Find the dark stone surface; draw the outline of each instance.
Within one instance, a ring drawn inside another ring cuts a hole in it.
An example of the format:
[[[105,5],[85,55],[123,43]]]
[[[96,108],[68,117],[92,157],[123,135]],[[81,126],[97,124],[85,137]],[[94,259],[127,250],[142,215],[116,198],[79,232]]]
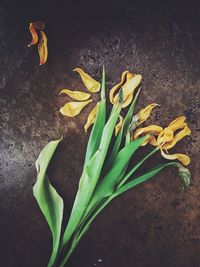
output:
[[[139,102],[138,109],[153,101],[161,104],[148,122],[166,125],[173,119],[181,114],[186,115],[193,134],[177,145],[177,151],[188,153],[191,157],[192,184],[185,193],[175,169],[165,170],[149,182],[125,194],[114,201],[98,218],[72,257],[69,266],[135,267],[161,266],[186,267],[200,267],[200,193],[199,178],[200,84],[199,72],[200,60],[200,6],[197,1],[184,2],[170,1],[164,3],[145,1],[104,1],[95,2],[79,1],[73,2],[23,1],[0,1],[0,56],[1,60],[0,73],[0,105],[1,109],[0,132],[0,266],[9,267],[45,267],[51,251],[51,236],[47,225],[32,195],[32,187],[36,174],[34,163],[41,149],[47,142],[64,134],[65,138],[57,152],[49,172],[52,181],[65,200],[67,218],[76,190],[82,166],[88,135],[82,131],[88,113],[92,106],[87,107],[80,116],[72,119],[64,118],[59,112],[59,107],[67,101],[67,97],[58,97],[61,88],[84,89],[79,78],[72,70],[77,66],[82,67],[96,78],[100,78],[101,66],[105,64],[107,71],[108,88],[118,81],[122,71],[126,69],[143,75],[143,89]],[[46,21],[49,44],[49,58],[46,65],[39,67],[36,47],[27,48],[30,38],[28,22],[38,19]]]

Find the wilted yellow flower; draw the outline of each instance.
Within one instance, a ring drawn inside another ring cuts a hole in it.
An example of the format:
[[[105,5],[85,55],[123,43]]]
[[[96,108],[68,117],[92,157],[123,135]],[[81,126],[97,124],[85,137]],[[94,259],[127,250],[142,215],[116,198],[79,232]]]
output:
[[[147,135],[149,136],[142,145],[144,146],[145,145],[148,143],[149,143],[155,146],[157,145],[157,142],[155,136],[159,135],[163,130],[163,128],[157,125],[151,125],[149,126],[137,129],[134,134],[134,139],[136,139],[140,136]]]
[[[87,121],[84,127],[85,131],[86,133],[88,129],[92,124],[94,124],[96,118],[98,107],[98,103],[92,110],[89,114],[87,120]]]
[[[120,114],[119,118],[119,122],[116,124],[115,129],[115,136],[117,136],[117,135],[121,129],[122,127],[123,122],[123,118]]]
[[[41,35],[39,44],[38,45],[38,51],[40,59],[40,65],[42,65],[46,63],[48,55],[47,39],[46,33],[45,35],[44,31],[40,31],[40,35]]]
[[[123,102],[122,107],[124,108],[128,106],[132,101],[134,92],[137,87],[140,83],[142,79],[142,76],[140,75],[133,74],[128,71],[124,71],[122,74],[120,83],[119,83],[112,88],[109,95],[110,101],[113,104],[117,104],[119,101],[119,92],[121,88],[122,90],[123,98]]]
[[[80,68],[76,68],[73,70],[79,73],[82,80],[86,87],[90,92],[95,93],[100,91],[100,83],[95,80],[81,69]]]
[[[155,129],[156,131],[155,125],[138,129],[135,133],[134,135],[134,139],[136,139],[141,135],[145,135],[149,134],[150,136],[147,143],[151,143],[153,145],[157,146],[161,151],[161,155],[165,158],[169,160],[173,160],[176,159],[180,161],[183,165],[187,165],[190,163],[190,159],[188,155],[176,153],[171,155],[168,154],[168,150],[175,146],[176,143],[186,136],[191,134],[191,131],[185,122],[185,118],[184,116],[180,116],[169,124],[166,128],[160,131],[158,135],[157,140],[155,138]],[[152,138],[151,134],[152,136],[153,134],[153,140]],[[176,131],[179,130],[178,132]]]

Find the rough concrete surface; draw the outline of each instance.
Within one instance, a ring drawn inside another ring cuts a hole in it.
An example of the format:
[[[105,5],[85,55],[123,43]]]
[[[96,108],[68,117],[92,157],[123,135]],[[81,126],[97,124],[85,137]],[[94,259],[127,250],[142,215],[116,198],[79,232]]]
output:
[[[107,89],[111,88],[114,83],[119,81],[122,71],[127,69],[143,75],[143,87],[137,109],[155,101],[160,104],[148,122],[166,125],[177,116],[184,114],[192,130],[191,137],[186,138],[177,146],[176,151],[187,153],[191,158],[190,168],[192,175],[191,187],[185,193],[175,168],[167,169],[148,182],[128,192],[111,203],[97,219],[74,253],[68,265],[72,267],[90,267],[94,266],[111,267],[169,267],[200,267],[200,188],[199,161],[200,143],[199,139],[200,119],[200,6],[197,1],[166,1],[113,1],[63,1],[59,2],[37,1],[0,1],[0,7],[0,117],[0,266],[9,267],[43,267],[47,265],[52,243],[50,231],[32,195],[32,186],[35,182],[36,172],[34,163],[40,151],[47,142],[64,134],[64,140],[55,155],[49,173],[51,180],[65,200],[65,222],[71,208],[81,172],[88,135],[84,133],[83,128],[88,114],[98,97],[94,97],[95,101],[82,112],[80,116],[73,118],[63,117],[59,112],[59,108],[70,99],[65,96],[58,96],[61,88],[68,88],[85,90],[77,74],[71,71],[76,67],[82,67],[96,79],[100,78],[102,65],[105,65],[107,73]],[[28,22],[39,19],[46,22],[46,30],[49,42],[49,59],[43,67],[38,65],[37,47],[26,48],[31,38],[28,29]],[[156,162],[149,162],[145,168],[153,167]],[[158,154],[157,161],[161,160]]]

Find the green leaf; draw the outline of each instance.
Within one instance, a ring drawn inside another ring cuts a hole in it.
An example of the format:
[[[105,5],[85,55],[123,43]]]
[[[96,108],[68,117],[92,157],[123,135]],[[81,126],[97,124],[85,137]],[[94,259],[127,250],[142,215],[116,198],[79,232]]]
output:
[[[84,167],[86,166],[86,165],[93,156],[97,150],[98,150],[102,134],[105,125],[106,115],[106,108],[105,89],[105,69],[103,68],[102,78],[101,89],[101,96],[102,100],[98,103],[98,106],[97,117],[93,126],[89,139],[86,152]]]
[[[170,166],[177,166],[177,162],[169,162],[171,163],[167,163],[161,164],[157,166],[148,172],[143,175],[140,176],[127,183],[116,190],[113,195],[116,197],[117,196],[123,193],[139,184],[140,184],[146,181],[151,178],[157,174],[164,168]]]
[[[65,229],[62,241],[62,247],[64,247],[70,239],[74,231],[79,224],[83,216],[98,181],[108,150],[109,145],[112,137],[115,125],[121,110],[121,106],[115,106],[113,110],[112,114],[108,120],[103,130],[99,147],[95,154],[89,161],[84,168],[83,173],[80,179],[78,191],[76,196],[70,217],[66,229]]]
[[[48,266],[49,267],[53,266],[54,262],[55,262],[58,250],[60,238],[61,229],[63,214],[63,201],[55,189],[51,184],[46,174],[46,170],[53,155],[57,146],[61,140],[52,141],[47,144],[41,152],[36,162],[37,176],[37,180],[33,188],[33,193],[42,212],[50,228],[52,234],[53,240],[53,248],[51,257],[49,261]]]
[[[119,181],[119,177],[122,178],[121,173],[123,173],[130,159],[134,153],[141,145],[145,140],[147,138],[146,136],[138,139],[130,143],[124,148],[119,152],[114,162],[112,167],[100,183],[94,192],[93,196],[87,208],[87,210],[86,214],[100,201],[104,198],[112,194],[116,186]]]
[[[132,102],[126,115],[121,129],[117,136],[111,152],[110,157],[109,157],[107,162],[105,166],[105,171],[110,169],[112,165],[113,164],[119,150],[122,142],[123,137],[127,135],[127,132],[131,119],[132,118],[135,107],[140,91],[140,89],[139,89]],[[128,143],[127,141],[126,144]]]

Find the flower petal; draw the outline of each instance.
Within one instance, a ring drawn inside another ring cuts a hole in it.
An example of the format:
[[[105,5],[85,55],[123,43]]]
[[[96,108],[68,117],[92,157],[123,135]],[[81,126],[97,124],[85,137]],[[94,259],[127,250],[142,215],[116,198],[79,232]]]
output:
[[[28,44],[28,47],[32,47],[30,46],[34,45],[38,43],[38,34],[34,27],[33,28],[33,24],[31,22],[29,25],[29,30],[32,36],[32,40],[30,44]]]
[[[38,51],[40,59],[40,65],[42,65],[46,63],[48,55],[47,39],[45,32],[44,34],[44,31],[40,31],[41,38],[39,43],[38,46]]]
[[[124,101],[122,105],[123,108],[127,107],[132,101],[134,92],[138,85],[140,84],[142,77],[141,75],[134,75],[130,73],[127,73],[126,78],[127,80],[122,87]],[[118,93],[114,98],[114,103],[117,103],[118,101]]]
[[[168,126],[172,131],[174,131],[185,127],[186,124],[185,121],[186,118],[183,116],[179,116],[179,117],[172,121]]]
[[[60,108],[60,112],[64,115],[70,117],[74,117],[78,115],[82,110],[85,107],[91,102],[93,101],[91,100],[86,100],[88,101],[80,102],[70,102],[66,103],[63,107]]]
[[[64,93],[65,94],[66,94],[72,98],[76,100],[82,101],[86,100],[90,98],[91,94],[79,91],[72,91],[67,89],[63,89],[63,91],[62,89],[59,95]]]
[[[84,127],[85,131],[86,133],[88,129],[95,121],[96,117],[98,108],[98,103],[92,110],[89,114],[87,120],[87,121]]]
[[[119,118],[119,122],[116,124],[115,129],[115,136],[117,136],[119,132],[122,127],[123,122],[123,118],[120,114]]]
[[[77,72],[78,72],[81,77],[82,80],[86,87],[90,92],[95,93],[100,91],[100,83],[95,80],[81,69],[80,68],[77,68],[73,70]]]
[[[137,129],[134,134],[134,139],[136,139],[140,136],[142,135],[153,134],[158,135],[161,131],[162,133],[163,128],[157,125],[151,125],[149,126]]]
[[[190,159],[189,156],[188,156],[184,154],[174,153],[176,154],[170,154],[172,155],[166,154],[161,148],[161,154],[165,159],[172,160],[176,160],[176,159],[182,163],[182,164],[186,166],[190,163]]]
[[[167,142],[164,146],[165,149],[169,149],[175,146],[178,141],[179,141],[186,136],[191,134],[191,131],[189,127],[187,126],[185,126],[182,130],[177,133],[172,141],[173,142],[168,143]]]
[[[137,113],[139,114],[134,115],[138,117],[137,125],[139,125],[146,121],[149,117],[153,109],[157,106],[159,105],[157,103],[153,103],[149,105],[143,109],[142,109]]]
[[[163,148],[164,149],[166,149],[166,145],[167,145],[173,141],[174,137],[174,133],[171,129],[167,127],[167,128],[164,129],[158,136],[157,141],[157,145]]]
[[[32,24],[34,28],[40,30],[44,30],[45,27],[44,22],[40,21],[34,21],[36,22],[32,22]]]
[[[124,71],[121,76],[121,81],[117,84],[110,90],[109,97],[111,103],[114,104],[115,104],[114,99],[114,98],[116,95],[117,94],[116,91],[122,87],[122,86],[125,82],[127,78],[127,75],[129,72],[129,76],[128,77],[130,77],[130,75],[134,75],[132,74],[128,71]]]
[[[158,135],[161,131],[162,133],[163,128],[159,126],[155,125],[151,125],[149,126],[137,129],[134,134],[133,138],[136,139],[140,136],[143,135],[141,136],[145,135],[149,135],[149,136],[142,145],[144,146],[145,145],[148,143],[154,146],[158,145],[157,144],[157,143],[156,139],[154,135]]]

